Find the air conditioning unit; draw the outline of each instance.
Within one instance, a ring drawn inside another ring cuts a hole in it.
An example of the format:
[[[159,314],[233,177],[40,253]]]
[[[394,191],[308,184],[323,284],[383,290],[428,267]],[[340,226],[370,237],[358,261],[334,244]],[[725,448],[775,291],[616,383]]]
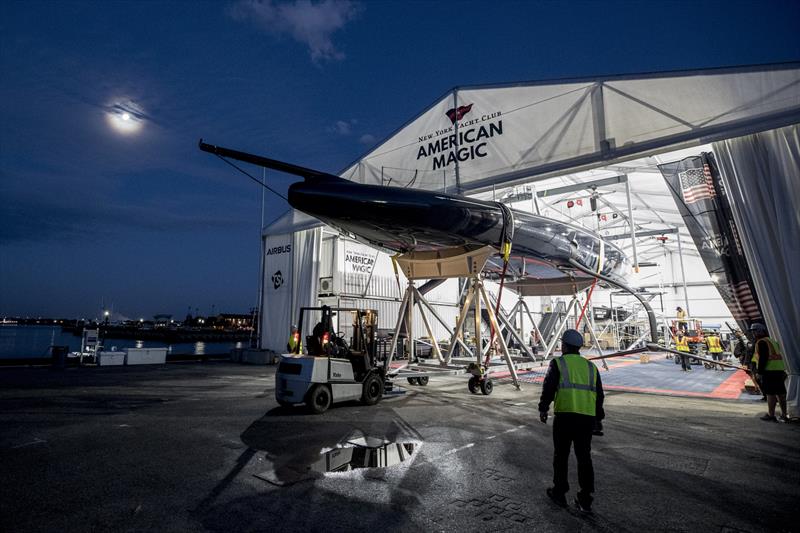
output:
[[[324,277],[319,279],[319,295],[333,295],[333,277]]]

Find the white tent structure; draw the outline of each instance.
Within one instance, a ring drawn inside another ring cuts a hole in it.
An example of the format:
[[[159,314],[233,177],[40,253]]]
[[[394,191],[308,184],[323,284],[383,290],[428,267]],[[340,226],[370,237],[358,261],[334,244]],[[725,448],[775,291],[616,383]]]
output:
[[[800,281],[795,273],[800,243],[799,177],[800,62],[771,65],[455,88],[342,172],[342,176],[357,182],[476,195],[509,201],[538,198],[538,192],[599,179],[627,178],[599,188],[601,209],[611,215],[592,228],[611,236],[630,236],[626,245],[639,262],[664,253],[665,247],[673,253],[682,240],[689,256],[696,252],[686,235],[684,224],[656,168],[665,152],[709,145],[721,158],[722,181],[732,193],[734,213],[769,329],[780,342],[788,361],[790,400],[800,408],[800,302]],[[563,195],[545,200],[537,207],[550,216],[576,218],[577,210],[569,212],[562,208]],[[642,238],[676,233],[664,244],[642,242]],[[677,271],[673,259],[669,269]]]
[[[800,122],[800,63],[739,68],[703,70],[458,88],[454,88],[418,116],[349,167],[340,175],[353,181],[466,193],[483,191],[495,186],[519,183],[580,170],[794,124]]]

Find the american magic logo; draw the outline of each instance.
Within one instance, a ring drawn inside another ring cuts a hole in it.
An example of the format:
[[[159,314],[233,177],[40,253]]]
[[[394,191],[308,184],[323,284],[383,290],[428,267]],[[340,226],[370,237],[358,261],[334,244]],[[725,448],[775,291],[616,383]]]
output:
[[[453,164],[457,161],[464,162],[489,155],[489,139],[503,134],[503,124],[500,111],[478,116],[468,117],[472,112],[473,103],[448,110],[445,114],[450,120],[452,125],[444,129],[435,131],[419,137],[419,145],[416,160],[427,159],[432,159],[432,170],[444,168]]]

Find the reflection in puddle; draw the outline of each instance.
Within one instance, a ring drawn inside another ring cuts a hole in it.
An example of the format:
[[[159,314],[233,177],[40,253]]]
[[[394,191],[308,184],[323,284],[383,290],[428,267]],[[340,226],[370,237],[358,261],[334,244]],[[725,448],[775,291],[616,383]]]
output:
[[[309,466],[308,470],[322,473],[331,472],[341,472],[364,468],[374,468],[390,466],[409,460],[413,454],[416,445],[412,443],[387,443],[377,446],[360,445],[349,441],[345,446],[328,451],[322,455],[321,459]]]
[[[309,450],[310,454],[301,452],[274,463],[271,469],[254,475],[277,486],[287,486],[301,481],[318,478],[330,473],[339,473],[374,468],[388,467],[411,460],[415,451],[419,449],[420,443],[404,442],[406,443],[390,442],[379,438],[359,437],[345,442],[332,449],[324,449],[320,452]]]

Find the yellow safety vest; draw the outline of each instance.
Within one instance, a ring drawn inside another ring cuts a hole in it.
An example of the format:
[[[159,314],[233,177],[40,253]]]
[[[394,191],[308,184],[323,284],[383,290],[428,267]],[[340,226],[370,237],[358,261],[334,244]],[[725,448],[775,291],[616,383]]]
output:
[[[768,360],[765,367],[765,371],[785,371],[785,367],[779,345],[772,339],[768,337],[757,340],[754,349],[754,353],[751,361],[758,367],[759,360],[758,345],[761,341],[766,341],[769,351]]]
[[[566,354],[555,358],[560,374],[560,380],[558,389],[556,393],[554,409],[555,413],[576,413],[591,416],[596,416],[596,406],[598,370],[594,364],[577,354]]]
[[[721,346],[720,339],[715,336],[710,336],[706,339],[710,353],[721,353],[723,350]]]
[[[676,315],[679,323],[685,323],[686,321],[686,311],[682,310],[678,312],[677,313]]]
[[[683,337],[682,340],[678,339],[675,340],[677,350],[683,352],[690,352],[690,350],[687,337]]]

